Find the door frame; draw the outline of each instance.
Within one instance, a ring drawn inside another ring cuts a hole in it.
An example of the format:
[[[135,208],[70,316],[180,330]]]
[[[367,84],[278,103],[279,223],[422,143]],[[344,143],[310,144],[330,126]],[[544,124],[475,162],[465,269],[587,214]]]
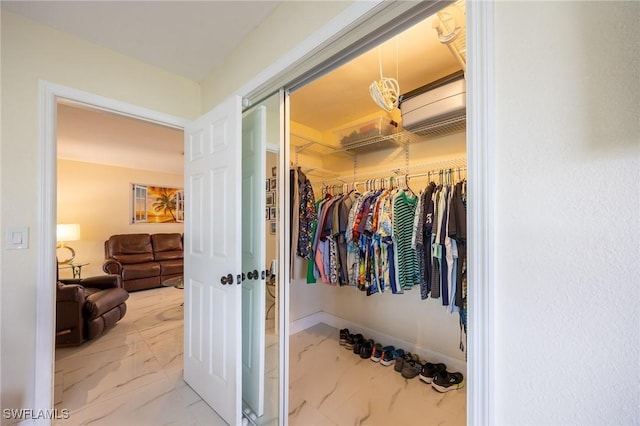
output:
[[[87,105],[99,109],[179,129],[183,129],[188,120],[84,91],[41,80],[39,84],[40,101],[39,106],[40,123],[39,134],[40,193],[38,199],[38,226],[39,232],[37,257],[38,261],[37,284],[35,350],[35,384],[34,407],[53,407],[54,368],[55,352],[55,308],[56,294],[54,284],[56,273],[56,239],[55,235],[57,206],[57,127],[57,99],[63,99]],[[50,386],[41,386],[47,382]]]
[[[468,121],[467,142],[469,189],[469,258],[473,260],[468,264],[469,280],[475,284],[469,290],[469,325],[468,372],[471,376],[467,386],[467,420],[469,424],[493,424],[495,404],[493,382],[495,371],[493,350],[494,342],[494,212],[496,185],[494,166],[495,111],[494,104],[494,51],[493,0],[479,2],[469,1],[466,6],[467,17]],[[53,407],[53,373],[55,321],[53,305],[55,294],[51,281],[55,275],[56,148],[56,98],[65,98],[173,126],[182,128],[188,120],[41,80],[39,113],[40,119],[38,160],[40,165],[40,191],[38,195],[38,264],[36,313],[35,360],[34,407]],[[378,2],[356,2],[233,93],[245,97],[271,85],[272,93],[289,83],[300,65],[309,60],[322,48],[328,49],[338,39],[353,36],[349,30],[367,23],[371,17],[384,12],[385,4],[393,6],[404,2]],[[281,348],[280,366],[285,367],[280,373],[280,420],[288,411],[286,372],[288,354],[282,351],[288,347],[288,325],[287,320],[288,294],[284,294],[280,316]],[[280,182],[284,183],[285,169],[279,167]],[[280,245],[284,243],[284,232],[280,232]],[[286,154],[285,148],[281,153],[281,165]],[[336,54],[346,49],[340,45]],[[40,386],[43,381],[50,386]],[[288,269],[280,266],[280,272]]]

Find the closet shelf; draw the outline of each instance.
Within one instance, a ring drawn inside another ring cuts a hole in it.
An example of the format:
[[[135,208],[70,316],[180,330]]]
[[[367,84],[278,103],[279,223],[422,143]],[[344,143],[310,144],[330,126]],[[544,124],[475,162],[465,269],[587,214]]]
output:
[[[419,173],[422,175],[445,169],[461,170],[462,171],[466,170],[466,166],[467,162],[466,157],[458,157],[456,158],[417,164],[406,166],[395,167],[386,169],[380,169],[373,171],[346,175],[329,177],[322,180],[323,185],[324,183],[337,181],[342,183],[351,182],[358,179],[367,178],[378,177],[382,175],[388,175],[392,174],[396,175],[407,174],[411,172],[419,171],[427,173]]]
[[[414,140],[418,139],[423,140],[441,137],[465,131],[466,129],[466,114],[461,114],[452,116],[446,119],[440,119],[436,122],[432,123],[427,123],[411,131],[407,130],[402,130],[392,134],[386,135],[382,135],[347,144],[343,146],[330,144],[315,140],[295,133],[291,133],[292,137],[301,139],[304,143],[294,144],[292,140],[292,145],[295,155],[304,152],[310,153],[324,157],[325,156],[339,154],[354,160],[355,155],[389,148],[402,147],[404,148]]]
[[[406,132],[399,132],[387,135],[383,135],[348,144],[336,149],[334,153],[349,152],[357,152],[355,153],[369,152],[382,149],[396,147],[400,146],[403,147],[409,142]]]

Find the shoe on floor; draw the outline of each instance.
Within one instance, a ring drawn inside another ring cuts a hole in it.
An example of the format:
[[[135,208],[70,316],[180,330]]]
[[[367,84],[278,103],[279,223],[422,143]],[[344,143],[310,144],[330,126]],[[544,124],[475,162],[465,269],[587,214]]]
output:
[[[434,378],[432,384],[432,388],[437,391],[442,393],[463,388],[464,386],[464,378],[462,374],[458,372],[454,372],[452,373],[444,371],[437,374]]]
[[[380,360],[380,364],[384,366],[389,366],[395,363],[396,358],[400,356],[404,355],[404,350],[400,348],[396,349],[392,346],[388,346],[383,348],[383,352]]]
[[[376,343],[373,348],[372,353],[370,359],[374,362],[379,362],[382,355],[382,351],[383,347],[380,343]]]
[[[362,334],[359,333],[355,335],[354,334],[352,350],[354,354],[358,354],[359,356],[361,346],[363,341],[364,341],[364,338]]]
[[[374,341],[371,339],[369,339],[361,343],[360,351],[359,353],[360,357],[364,359],[371,358],[373,350],[374,345]]]
[[[355,335],[353,334],[349,334],[347,338],[347,340],[345,344],[345,348],[348,350],[352,350],[353,348]]]
[[[423,364],[419,379],[428,384],[430,384],[433,382],[433,378],[440,372],[446,372],[446,365],[442,363],[433,364],[433,363],[428,362]]]
[[[339,343],[341,346],[345,346],[349,337],[350,333],[348,329],[346,327],[345,329],[341,329],[339,333]]]
[[[397,357],[396,356],[395,361],[394,370],[397,372],[401,372],[404,366],[404,363],[413,360],[411,352],[407,352]]]
[[[419,375],[419,374],[422,369],[422,365],[418,361],[414,360],[404,361],[403,367],[401,371],[401,375],[405,378],[410,379],[414,378]]]

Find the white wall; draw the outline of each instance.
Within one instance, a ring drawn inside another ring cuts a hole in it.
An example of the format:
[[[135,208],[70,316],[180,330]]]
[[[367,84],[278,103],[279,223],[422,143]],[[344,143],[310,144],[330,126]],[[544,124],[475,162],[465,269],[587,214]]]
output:
[[[640,2],[497,2],[495,6],[496,113],[495,298],[495,416],[498,424],[640,424],[640,177],[640,45]]]
[[[1,271],[2,282],[1,293],[1,385],[2,407],[43,409],[52,407],[33,407],[34,387],[50,385],[41,383],[34,376],[35,326],[38,240],[42,237],[38,227],[39,173],[39,99],[38,84],[40,79],[101,95],[180,117],[195,118],[200,114],[200,88],[198,84],[108,50],[31,22],[2,10],[1,24],[2,110],[2,135],[1,191],[2,201],[1,224],[3,244]],[[28,226],[30,231],[30,247],[26,250],[4,250],[5,229],[9,226]]]

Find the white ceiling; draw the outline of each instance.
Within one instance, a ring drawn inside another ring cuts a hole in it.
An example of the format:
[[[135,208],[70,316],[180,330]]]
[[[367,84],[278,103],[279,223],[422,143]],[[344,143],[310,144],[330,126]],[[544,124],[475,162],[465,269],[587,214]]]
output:
[[[1,1],[2,7],[47,25],[191,79],[199,81],[216,67],[235,46],[277,6],[278,1],[166,1]],[[160,171],[182,173],[183,163],[183,135],[178,130],[72,104],[60,104],[58,121],[58,153],[60,158]],[[368,88],[372,81],[379,79],[378,49],[374,49],[292,94],[291,119],[318,130],[331,129],[370,113],[381,111],[370,98]],[[447,47],[438,42],[431,18],[427,19],[380,46],[384,76],[398,78],[402,94],[461,69]]]
[[[2,8],[62,31],[174,73],[199,82],[220,65],[249,32],[271,13],[281,1],[82,1],[2,1],[1,3]]]
[[[183,131],[134,118],[96,109],[65,101],[59,101],[57,107],[57,157],[63,159],[169,173],[182,174],[184,169],[183,144]]]

